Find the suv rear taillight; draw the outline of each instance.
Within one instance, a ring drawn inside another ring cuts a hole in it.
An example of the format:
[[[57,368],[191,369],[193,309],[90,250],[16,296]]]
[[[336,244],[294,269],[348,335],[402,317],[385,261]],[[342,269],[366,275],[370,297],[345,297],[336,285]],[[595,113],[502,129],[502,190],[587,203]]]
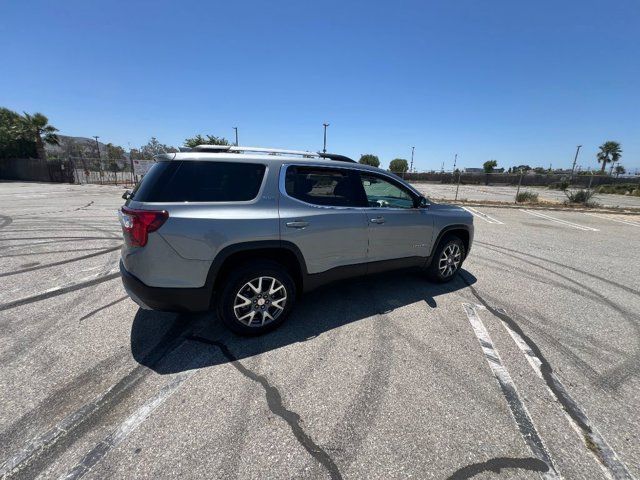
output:
[[[143,210],[133,209],[123,206],[119,212],[119,216],[122,227],[123,233],[129,244],[133,246],[145,246],[148,239],[148,233],[158,230],[165,222],[169,216],[168,211],[150,210]]]

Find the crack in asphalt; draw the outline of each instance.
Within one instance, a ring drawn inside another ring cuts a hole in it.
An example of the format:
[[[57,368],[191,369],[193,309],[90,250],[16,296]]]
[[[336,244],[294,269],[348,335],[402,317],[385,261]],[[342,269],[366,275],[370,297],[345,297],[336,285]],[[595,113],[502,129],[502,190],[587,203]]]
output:
[[[446,479],[449,480],[463,480],[471,478],[483,472],[493,472],[497,474],[501,473],[501,470],[508,469],[521,469],[541,473],[549,471],[549,466],[541,460],[536,458],[522,458],[496,457],[483,462],[476,463],[468,465],[459,469]]]
[[[505,311],[491,306],[487,302],[472,285],[465,276],[460,275],[472,293],[490,313],[501,320],[519,336],[540,363],[539,369],[543,380],[571,419],[582,432],[586,448],[592,452],[601,464],[614,479],[633,479],[625,464],[620,460],[604,439],[593,426],[585,413],[570,395],[562,383],[555,374],[551,365],[538,346]]]
[[[289,426],[296,439],[314,459],[324,466],[332,479],[342,479],[342,476],[337,465],[325,450],[314,442],[311,438],[304,430],[300,424],[301,417],[295,412],[286,408],[283,403],[282,397],[278,389],[270,384],[268,379],[264,376],[260,375],[245,367],[237,358],[226,345],[218,341],[198,336],[191,336],[187,339],[216,346],[222,353],[239,372],[246,377],[262,386],[264,390],[268,406],[271,412],[283,419]]]
[[[591,293],[599,298],[601,303],[621,314],[622,319],[628,323],[633,329],[640,334],[640,323],[637,313],[627,310],[592,288],[579,282],[572,278],[545,267],[512,254],[506,253],[496,249],[483,245],[486,248],[517,259],[522,262],[548,272],[576,285],[580,288]],[[599,381],[601,387],[608,389],[617,388],[622,384],[625,378],[631,375],[637,375],[637,372],[630,371],[631,367],[636,366],[640,357],[640,352],[637,352],[628,358],[620,365],[602,375]],[[616,284],[607,280],[570,267],[565,267],[571,270],[590,276],[606,283]],[[561,266],[562,264],[550,260],[548,262]],[[513,251],[526,256],[526,254],[509,249],[504,250]],[[545,260],[541,257],[533,257],[538,259]]]

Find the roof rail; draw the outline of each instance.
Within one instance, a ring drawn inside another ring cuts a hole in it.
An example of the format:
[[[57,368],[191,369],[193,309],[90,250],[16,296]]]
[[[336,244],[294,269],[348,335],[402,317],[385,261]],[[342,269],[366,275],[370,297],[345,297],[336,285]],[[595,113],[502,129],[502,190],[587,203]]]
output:
[[[220,145],[199,145],[192,148],[191,151],[202,152],[209,152],[213,153],[222,152],[231,152],[235,153],[244,152],[250,152],[263,153],[275,155],[281,154],[288,155],[300,155],[307,158],[315,158],[319,157],[339,161],[351,162],[356,163],[354,160],[342,155],[320,152],[316,152],[299,150],[279,149],[259,147],[238,146]]]
[[[328,153],[322,152],[317,152],[320,157],[329,159],[337,161],[349,162],[353,163],[357,163],[356,161],[346,156],[337,154]]]
[[[217,152],[252,152],[272,154],[283,154],[296,155],[311,156],[315,157],[319,155],[315,152],[298,150],[280,149],[259,147],[239,146],[209,145],[198,145],[191,150],[194,151]]]

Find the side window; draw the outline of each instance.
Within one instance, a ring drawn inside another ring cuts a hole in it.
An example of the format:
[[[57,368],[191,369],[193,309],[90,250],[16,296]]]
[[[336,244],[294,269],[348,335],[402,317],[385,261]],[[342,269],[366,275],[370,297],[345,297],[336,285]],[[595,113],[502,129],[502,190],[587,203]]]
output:
[[[409,191],[377,176],[363,173],[360,174],[361,179],[369,207],[390,208],[414,208],[414,198]]]
[[[362,206],[357,183],[353,174],[348,169],[335,169],[318,167],[290,166],[287,170],[285,181],[286,193],[292,197],[311,204],[326,206]]]

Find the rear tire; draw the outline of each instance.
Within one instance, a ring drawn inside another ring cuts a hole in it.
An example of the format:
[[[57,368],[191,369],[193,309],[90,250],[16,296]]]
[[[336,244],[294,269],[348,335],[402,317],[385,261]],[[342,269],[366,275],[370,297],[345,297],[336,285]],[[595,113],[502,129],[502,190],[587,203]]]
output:
[[[238,334],[250,336],[261,335],[276,328],[286,320],[293,306],[296,296],[295,283],[286,268],[275,262],[263,260],[256,260],[247,262],[236,268],[223,280],[223,285],[217,306],[218,317],[229,329]]]
[[[458,236],[452,235],[446,235],[439,243],[434,253],[431,263],[427,268],[427,275],[430,280],[439,283],[444,283],[452,280],[456,275],[462,266],[466,253],[464,242]]]

